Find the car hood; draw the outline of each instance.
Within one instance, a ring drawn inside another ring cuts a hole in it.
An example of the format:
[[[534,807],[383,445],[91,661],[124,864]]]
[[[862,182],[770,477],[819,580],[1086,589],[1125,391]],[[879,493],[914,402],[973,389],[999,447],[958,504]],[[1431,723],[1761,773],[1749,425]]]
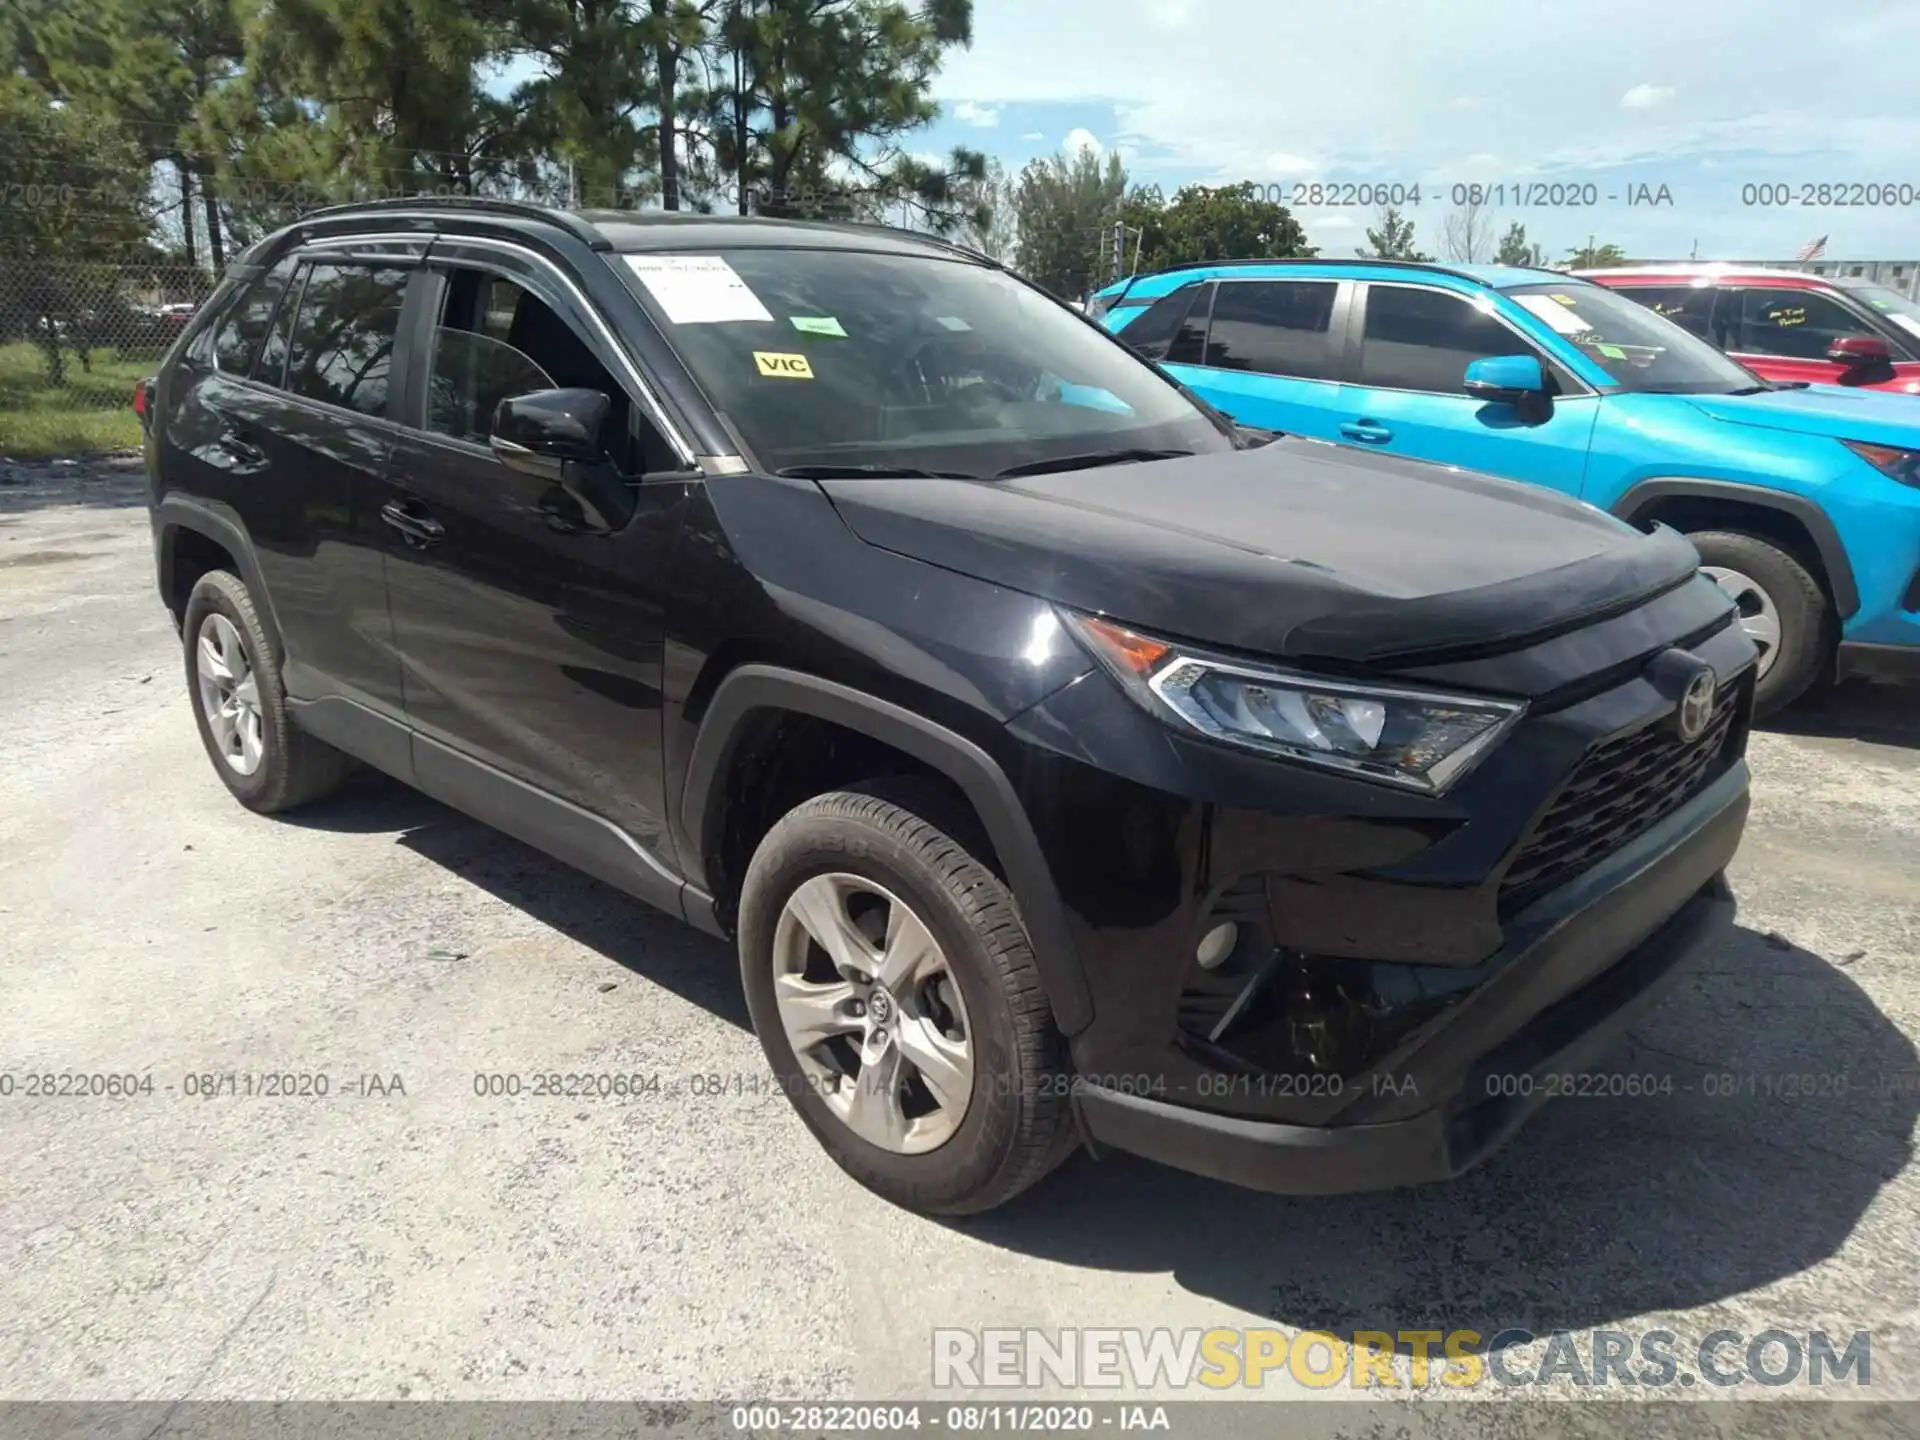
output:
[[[1428,659],[1439,652],[1506,649],[1629,607],[1686,581],[1699,566],[1692,545],[1669,530],[1647,535],[1593,508],[1549,491],[1453,468],[1287,437],[1258,449],[997,481],[860,478],[821,484],[851,529],[869,544],[1144,629],[1242,652],[1373,664]]]
[[[1827,385],[1811,385],[1803,389],[1776,390],[1747,395],[1687,396],[1688,403],[1715,419],[1736,424],[1910,448],[1920,448],[1920,407],[1910,395]]]

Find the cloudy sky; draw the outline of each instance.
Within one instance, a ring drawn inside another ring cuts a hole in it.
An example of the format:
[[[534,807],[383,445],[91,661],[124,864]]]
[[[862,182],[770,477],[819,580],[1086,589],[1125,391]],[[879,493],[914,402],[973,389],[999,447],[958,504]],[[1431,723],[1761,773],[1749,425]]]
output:
[[[1498,219],[1517,219],[1555,256],[1591,236],[1644,257],[1784,258],[1826,234],[1829,259],[1920,258],[1920,0],[1616,0],[1593,6],[1542,0],[1094,0],[975,0],[975,45],[950,57],[937,86],[944,117],[912,144],[933,153],[961,143],[999,157],[1010,169],[1071,144],[1118,150],[1136,182],[1376,182],[1422,186],[1415,239],[1437,251],[1454,184],[1505,183],[1510,193]],[[1327,255],[1349,253],[1374,217],[1367,208],[1307,208],[1299,212],[1311,238]],[[1857,182],[1907,188],[1907,206],[1801,206],[1801,185]],[[1596,188],[1593,208],[1521,208],[1511,192],[1536,182]],[[1783,185],[1792,205],[1744,204],[1743,185]],[[1665,186],[1669,202],[1633,205],[1629,198]]]

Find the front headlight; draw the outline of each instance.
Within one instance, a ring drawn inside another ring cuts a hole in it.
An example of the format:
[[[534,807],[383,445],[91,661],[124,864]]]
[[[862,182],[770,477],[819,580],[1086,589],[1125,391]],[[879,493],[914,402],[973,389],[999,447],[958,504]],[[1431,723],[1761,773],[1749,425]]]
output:
[[[1865,442],[1841,441],[1847,448],[1878,470],[1899,482],[1920,488],[1920,452]]]
[[[1525,712],[1523,702],[1335,680],[1208,655],[1135,632],[1101,618],[1061,611],[1067,625],[1134,699],[1155,713],[1213,739],[1433,795],[1443,794],[1494,747]]]

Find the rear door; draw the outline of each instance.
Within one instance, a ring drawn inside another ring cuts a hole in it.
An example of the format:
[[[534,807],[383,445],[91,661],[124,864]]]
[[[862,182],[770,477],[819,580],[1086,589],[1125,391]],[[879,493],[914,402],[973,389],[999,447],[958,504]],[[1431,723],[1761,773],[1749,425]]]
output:
[[[1197,303],[1174,342],[1168,358],[1172,373],[1241,424],[1325,439],[1336,438],[1340,389],[1340,366],[1353,283],[1332,279],[1223,278],[1215,282],[1205,314]]]
[[[1723,350],[1727,349],[1724,317],[1716,317],[1716,303],[1721,292],[1717,284],[1610,285],[1619,293],[1679,325],[1690,333]]]
[[[281,260],[224,318],[199,362],[205,368],[168,422],[167,446],[189,466],[186,490],[237,518],[251,540],[265,594],[283,642],[282,679],[294,699],[342,696],[399,716],[400,688],[373,508],[396,429],[386,417],[401,299],[424,244],[410,240],[396,246],[316,247]]]
[[[1341,385],[1333,437],[1342,443],[1456,465],[1580,495],[1599,399],[1499,314],[1489,294],[1469,295],[1420,283],[1371,281],[1359,286],[1348,382]],[[1537,357],[1557,390],[1550,414],[1543,420],[1523,419],[1512,405],[1480,401],[1464,391],[1464,370],[1476,358],[1520,354]]]
[[[529,252],[503,243],[442,237],[417,288],[413,346],[419,356],[405,404],[406,420],[379,510],[419,784],[465,808],[502,803],[513,787],[488,781],[488,796],[461,793],[476,772],[446,760],[445,748],[611,821],[652,854],[666,858],[661,750],[661,673],[667,562],[690,490],[684,476],[643,483],[641,474],[673,472],[677,459],[652,423],[607,330],[560,272]],[[488,448],[491,421],[501,398],[556,386],[602,390],[615,406],[604,434],[610,455],[629,478],[636,512],[618,533],[597,533],[558,485],[508,468]]]

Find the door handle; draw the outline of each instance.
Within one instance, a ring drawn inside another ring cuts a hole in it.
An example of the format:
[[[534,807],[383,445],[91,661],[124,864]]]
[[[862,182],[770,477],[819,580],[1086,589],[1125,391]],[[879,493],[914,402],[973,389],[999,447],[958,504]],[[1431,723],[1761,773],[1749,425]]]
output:
[[[382,507],[380,514],[384,522],[401,533],[409,545],[423,547],[436,543],[445,535],[444,525],[431,517],[422,513],[410,502],[389,502]]]
[[[1364,419],[1357,421],[1345,422],[1339,425],[1338,430],[1343,437],[1364,443],[1378,444],[1390,441],[1393,433],[1389,428]]]
[[[246,432],[237,428],[230,428],[222,432],[217,441],[218,447],[237,459],[250,464],[265,463],[266,453],[250,440]]]

